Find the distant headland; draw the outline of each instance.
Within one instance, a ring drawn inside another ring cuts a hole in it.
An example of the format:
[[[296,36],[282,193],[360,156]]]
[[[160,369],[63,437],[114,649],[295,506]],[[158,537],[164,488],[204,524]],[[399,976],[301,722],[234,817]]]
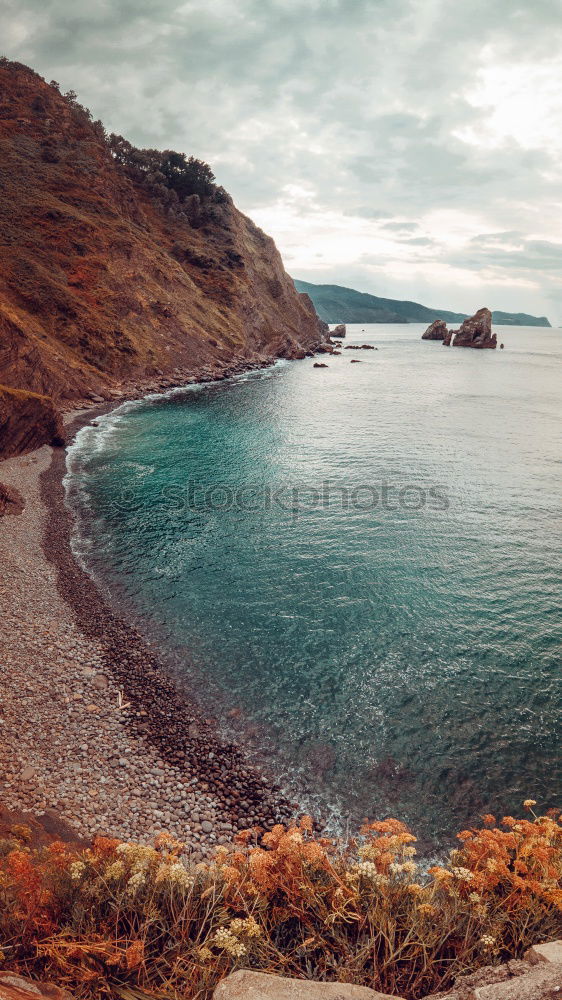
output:
[[[296,290],[305,293],[310,297],[320,318],[329,323],[401,323],[430,322],[436,319],[441,319],[451,323],[460,323],[469,318],[468,314],[430,308],[415,302],[389,299],[337,285],[323,284],[319,285],[294,279]],[[492,314],[492,321],[499,325],[552,327],[547,317],[537,317],[523,313],[512,313],[495,310]]]

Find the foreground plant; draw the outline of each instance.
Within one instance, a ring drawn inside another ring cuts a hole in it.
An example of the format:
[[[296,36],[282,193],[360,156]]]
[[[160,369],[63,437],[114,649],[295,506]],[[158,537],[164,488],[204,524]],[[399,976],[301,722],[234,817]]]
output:
[[[40,852],[29,852],[20,833],[0,846],[0,943],[4,965],[63,983],[78,996],[138,996],[137,989],[154,996],[208,997],[220,979],[235,968],[246,967],[291,976],[357,983],[415,999],[448,985],[463,971],[521,954],[530,944],[562,934],[562,827],[556,813],[529,819],[484,817],[484,827],[459,833],[460,847],[451,853],[447,864],[422,872],[417,868],[413,835],[397,819],[365,824],[360,837],[345,844],[314,836],[309,816],[291,827],[277,826],[268,834],[257,828],[240,833],[233,848],[218,847],[213,863],[189,866],[182,844],[163,833],[151,848],[98,837],[90,849],[75,855],[59,842]]]

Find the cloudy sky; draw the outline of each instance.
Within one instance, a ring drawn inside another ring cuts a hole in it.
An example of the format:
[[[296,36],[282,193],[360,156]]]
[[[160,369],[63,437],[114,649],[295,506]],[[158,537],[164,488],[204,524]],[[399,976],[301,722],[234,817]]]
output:
[[[431,306],[471,311],[482,305],[548,315],[555,325],[562,322],[562,5],[558,0],[196,0],[0,0],[0,45],[8,56],[24,62],[77,95],[107,126],[139,145],[178,149],[206,159],[239,206],[276,239],[290,273],[304,280],[339,283],[386,296],[415,299]]]

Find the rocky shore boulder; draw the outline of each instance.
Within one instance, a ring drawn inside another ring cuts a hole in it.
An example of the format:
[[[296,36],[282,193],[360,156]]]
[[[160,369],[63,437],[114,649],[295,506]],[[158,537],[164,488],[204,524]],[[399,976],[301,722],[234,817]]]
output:
[[[0,517],[7,515],[18,515],[22,513],[25,507],[25,503],[24,499],[19,492],[15,488],[6,485],[0,482]]]
[[[449,331],[447,345],[451,344],[458,347],[484,348],[495,349],[497,345],[496,334],[492,334],[492,314],[488,308],[482,308],[473,316],[465,320],[457,331]]]
[[[344,338],[346,337],[346,324],[340,324],[335,327],[333,331],[329,332],[331,337]]]
[[[448,332],[446,321],[442,319],[438,319],[431,323],[422,336],[422,339],[443,341]]]

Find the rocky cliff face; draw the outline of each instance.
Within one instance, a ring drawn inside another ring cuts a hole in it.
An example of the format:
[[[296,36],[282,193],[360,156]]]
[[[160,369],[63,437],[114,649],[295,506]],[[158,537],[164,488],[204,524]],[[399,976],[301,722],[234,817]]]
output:
[[[4,458],[39,447],[45,443],[61,446],[64,442],[62,424],[60,416],[51,397],[35,393],[11,389],[0,385],[0,458]]]
[[[202,203],[193,222],[170,207],[166,209],[114,159],[103,130],[71,97],[66,97],[26,67],[0,59],[0,385],[50,397],[57,405],[92,392],[105,396],[128,380],[181,373],[220,372],[234,362],[259,363],[279,357],[297,357],[316,347],[326,337],[308,297],[297,293],[272,240],[236,209],[227,195],[218,203]],[[41,438],[41,427],[8,441],[0,439],[0,455],[21,446],[30,447]],[[27,411],[13,409],[11,426],[27,419]],[[49,440],[50,424],[42,439]]]

